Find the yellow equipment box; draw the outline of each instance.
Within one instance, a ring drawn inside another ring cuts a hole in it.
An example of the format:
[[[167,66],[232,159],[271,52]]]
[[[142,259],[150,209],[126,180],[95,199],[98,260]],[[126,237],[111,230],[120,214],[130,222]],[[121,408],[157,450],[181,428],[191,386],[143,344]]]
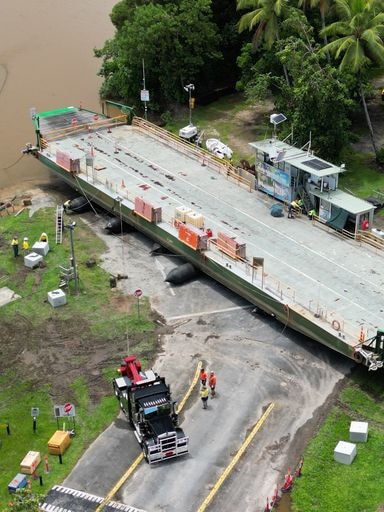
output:
[[[20,469],[21,473],[28,474],[33,474],[39,464],[41,460],[40,452],[33,451],[29,451],[24,458],[20,464]]]
[[[69,432],[63,431],[56,431],[54,435],[50,439],[48,442],[48,453],[55,455],[64,454],[64,453],[71,441],[70,437]]]

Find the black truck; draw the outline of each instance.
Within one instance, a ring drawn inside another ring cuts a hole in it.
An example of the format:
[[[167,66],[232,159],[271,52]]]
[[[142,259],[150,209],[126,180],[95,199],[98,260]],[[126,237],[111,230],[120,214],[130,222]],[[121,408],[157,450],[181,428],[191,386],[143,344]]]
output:
[[[189,439],[178,425],[178,415],[176,411],[176,402],[172,400],[169,386],[165,384],[165,379],[159,376],[151,370],[142,371],[141,364],[135,356],[129,356],[124,358],[122,365],[119,369],[120,376],[113,380],[114,392],[120,404],[121,409],[125,414],[134,430],[135,435],[142,448],[145,457],[148,463],[153,463],[188,453],[189,445]]]

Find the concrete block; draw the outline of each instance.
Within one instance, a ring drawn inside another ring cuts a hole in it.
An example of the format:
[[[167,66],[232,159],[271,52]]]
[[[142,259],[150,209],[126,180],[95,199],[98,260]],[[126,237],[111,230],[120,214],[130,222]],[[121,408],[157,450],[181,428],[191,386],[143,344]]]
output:
[[[34,252],[35,252],[43,256],[46,256],[50,250],[48,242],[41,242],[37,241],[39,242],[35,242],[32,248]]]
[[[66,296],[66,294],[60,289],[59,289],[49,292],[48,293],[48,302],[54,307],[58,307],[67,303]]]
[[[32,252],[25,256],[24,257],[24,265],[27,267],[32,269],[38,266],[43,260],[43,256],[34,252]]]
[[[349,440],[352,442],[367,442],[368,434],[368,422],[364,422],[352,421],[350,425],[349,434]]]
[[[339,441],[334,451],[334,460],[340,463],[350,465],[353,461],[356,455],[356,445],[352,443],[341,441]]]

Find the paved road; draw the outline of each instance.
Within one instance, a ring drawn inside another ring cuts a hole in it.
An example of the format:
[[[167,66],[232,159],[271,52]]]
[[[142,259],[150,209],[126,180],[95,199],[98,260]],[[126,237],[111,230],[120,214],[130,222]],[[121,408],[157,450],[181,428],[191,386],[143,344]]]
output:
[[[205,277],[183,286],[171,288],[164,280],[164,275],[180,261],[176,258],[163,256],[151,257],[149,253],[152,243],[139,234],[124,236],[125,244],[116,238],[106,236],[103,230],[105,219],[94,223],[90,216],[85,216],[108,242],[110,249],[103,259],[103,266],[113,273],[128,273],[129,279],[118,283],[129,293],[139,287],[150,297],[153,305],[174,328],[173,334],[164,337],[162,350],[154,368],[170,382],[174,397],[180,400],[188,387],[199,360],[203,360],[208,369],[213,368],[218,375],[217,398],[210,400],[208,410],[203,410],[197,390],[188,402],[182,417],[182,426],[190,438],[190,454],[183,458],[152,466],[143,463],[116,496],[119,501],[150,512],[195,512],[267,406],[273,402],[275,407],[236,468],[224,485],[209,510],[215,512],[238,510],[252,512],[264,506],[266,496],[271,495],[276,482],[282,483],[282,476],[288,467],[296,465],[313,418],[332,392],[336,384],[351,369],[351,362],[326,348],[289,331],[273,319],[255,314],[246,302]],[[98,495],[105,495],[129,466],[139,452],[139,447],[124,418],[119,417],[92,445],[63,484]]]

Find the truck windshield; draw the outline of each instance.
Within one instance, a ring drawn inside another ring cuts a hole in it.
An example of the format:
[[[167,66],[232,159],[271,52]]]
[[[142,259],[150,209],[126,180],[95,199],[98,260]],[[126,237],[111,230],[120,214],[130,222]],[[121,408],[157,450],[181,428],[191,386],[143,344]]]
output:
[[[171,409],[170,404],[163,404],[161,405],[149,407],[144,409],[144,414],[147,419],[153,418],[157,416],[159,417],[163,416],[167,416],[171,413]]]

